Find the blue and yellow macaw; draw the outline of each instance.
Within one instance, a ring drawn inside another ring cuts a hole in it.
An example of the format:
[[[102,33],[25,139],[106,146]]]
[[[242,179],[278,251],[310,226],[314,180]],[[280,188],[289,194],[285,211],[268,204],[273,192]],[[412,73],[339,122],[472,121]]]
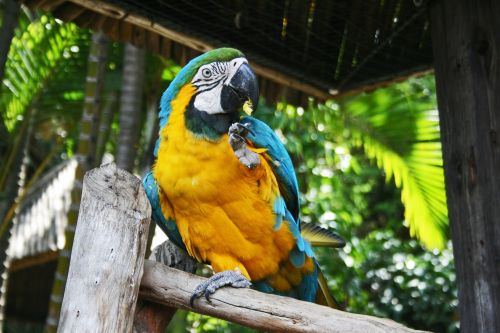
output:
[[[221,286],[247,287],[251,284],[258,290],[310,301],[320,300],[324,304],[333,305],[310,244],[301,234],[298,184],[291,160],[283,145],[270,127],[255,118],[239,116],[241,110],[251,113],[252,107],[257,105],[259,95],[257,79],[243,54],[233,48],[221,48],[205,53],[190,61],[179,73],[162,96],[160,108],[160,129],[155,151],[156,163],[144,179],[144,185],[153,209],[153,219],[176,245],[184,249],[195,259],[211,265],[216,274],[196,289],[193,294],[193,299],[202,295],[208,296]],[[341,247],[344,243],[338,236],[319,228],[308,227],[308,232],[325,245]]]

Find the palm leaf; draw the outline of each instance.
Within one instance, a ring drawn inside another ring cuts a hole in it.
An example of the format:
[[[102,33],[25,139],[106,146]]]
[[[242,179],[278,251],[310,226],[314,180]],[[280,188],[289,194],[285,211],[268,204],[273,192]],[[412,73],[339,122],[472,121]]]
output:
[[[439,120],[434,97],[419,84],[419,80],[399,84],[396,89],[381,89],[372,93],[340,101],[340,107],[345,125],[350,131],[353,145],[362,146],[369,157],[375,160],[378,166],[383,169],[388,180],[393,179],[397,187],[401,188],[401,195],[405,208],[405,219],[409,226],[411,235],[416,235],[428,248],[442,248],[445,244],[447,225],[447,211],[439,128]],[[427,81],[426,86],[433,85],[433,77],[422,79]]]
[[[10,132],[14,131],[22,116],[41,92],[48,80],[52,78],[58,70],[65,67],[64,63],[67,59],[68,49],[78,41],[79,31],[74,24],[61,24],[52,17],[44,15],[27,26],[25,30],[13,38],[9,53],[9,59],[6,65],[5,77],[1,89],[1,101],[2,107],[0,113],[6,129]]]
[[[6,144],[2,151],[2,158],[0,164],[0,189],[10,171],[14,157],[19,155],[21,146],[13,144],[19,141],[19,136],[23,135],[22,126],[29,114],[35,114],[34,121],[35,125],[45,120],[56,121],[52,116],[56,113],[61,113],[60,101],[64,100],[59,96],[54,96],[58,89],[51,89],[60,85],[60,90],[69,89],[79,82],[75,73],[77,67],[81,69],[76,60],[78,56],[71,52],[71,47],[81,43],[82,36],[84,40],[87,35],[72,24],[64,24],[49,16],[35,16],[33,21],[26,25],[20,25],[11,43],[3,83],[0,88],[0,120],[2,124],[2,136],[6,138]],[[22,22],[29,22],[29,18],[23,18]],[[61,77],[65,77],[65,82],[61,82]],[[77,88],[81,90],[81,82]],[[68,111],[67,104],[64,111]]]

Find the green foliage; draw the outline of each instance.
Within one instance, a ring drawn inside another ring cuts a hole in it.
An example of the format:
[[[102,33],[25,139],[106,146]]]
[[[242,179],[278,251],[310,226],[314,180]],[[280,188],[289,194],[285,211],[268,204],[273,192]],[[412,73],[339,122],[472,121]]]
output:
[[[3,84],[0,88],[0,116],[1,126],[5,131],[7,146],[1,153],[13,156],[20,153],[15,144],[23,134],[21,130],[30,114],[34,114],[33,123],[33,136],[36,140],[36,147],[30,151],[34,169],[55,144],[63,143],[69,156],[72,152],[72,146],[77,136],[77,125],[81,112],[83,84],[88,47],[89,33],[71,24],[64,24],[50,16],[29,13],[22,17],[10,48]],[[8,169],[5,165],[9,159],[5,156],[2,160],[3,169]]]
[[[432,77],[396,84],[392,89],[380,89],[372,93],[345,100],[340,103],[340,113],[346,127],[350,132],[352,144],[363,146],[367,156],[375,160],[384,171],[388,181],[392,176],[397,187],[402,189],[401,194],[402,201],[405,205],[405,219],[409,225],[411,234],[419,237],[428,248],[444,248],[447,226],[447,211],[441,150],[438,113],[436,107],[434,81]]]
[[[348,169],[338,176],[338,188],[334,188],[332,193],[341,192],[340,196],[332,196],[325,200],[336,200],[339,214],[334,221],[347,241],[346,247],[340,252],[329,249],[315,249],[322,268],[336,297],[346,304],[349,311],[391,318],[415,328],[430,330],[434,332],[456,332],[458,323],[456,314],[457,296],[451,244],[447,241],[446,248],[441,251],[427,251],[414,239],[410,239],[406,228],[401,223],[404,209],[398,199],[400,194],[394,184],[386,183],[385,176],[362,156],[357,156],[362,170],[355,173],[352,169]],[[362,220],[362,224],[358,225],[342,219],[346,212]],[[310,211],[310,217],[321,219],[324,213],[319,209]]]
[[[260,108],[257,115],[270,124],[283,139],[295,162],[302,194],[302,216],[304,221],[317,223],[324,227],[336,229],[348,242],[343,251],[315,249],[335,296],[346,304],[348,310],[392,318],[413,327],[441,332],[457,331],[457,296],[451,246],[446,240],[446,227],[447,223],[438,118],[436,109],[434,78],[430,76],[411,80],[369,93],[319,105],[310,104],[307,109],[297,108],[284,104],[275,109],[267,107]],[[411,232],[417,235],[428,248],[439,247],[442,251],[427,252],[416,240],[410,239],[405,225],[410,226]],[[403,199],[404,207],[398,197]]]
[[[267,107],[259,109],[258,115],[267,119],[279,133],[287,132],[283,139],[289,150],[298,159],[299,173],[305,176],[304,171],[327,175],[308,184],[314,193],[307,193],[307,188],[301,188],[307,195],[317,195],[314,191],[323,188],[327,193],[335,181],[335,174],[349,167],[359,170],[351,152],[363,148],[364,154],[376,162],[379,167],[384,170],[387,181],[393,178],[397,187],[402,189],[401,198],[405,206],[405,224],[409,225],[411,234],[417,236],[429,249],[436,248],[441,249],[445,246],[447,227],[447,212],[439,130],[439,121],[436,107],[434,81],[432,76],[414,79],[369,93],[343,99],[337,102],[331,101],[321,105],[310,104],[307,110],[280,103],[276,111]],[[324,205],[321,192],[317,199]],[[325,211],[331,213],[337,211],[330,209]]]
[[[29,24],[21,35],[13,38],[9,54],[9,59],[6,65],[6,75],[3,81],[1,100],[2,106],[2,118],[8,131],[13,131],[27,109],[37,100],[48,81],[62,68],[67,68],[64,60],[72,58],[70,53],[74,53],[79,36],[77,27],[72,24],[62,24],[51,17],[44,15]]]
[[[182,68],[178,65],[173,62],[173,61],[169,59],[164,62],[166,66],[162,73],[162,80],[167,81],[172,81]]]
[[[455,285],[455,278],[451,246],[441,252],[427,252],[414,240],[403,241],[397,238],[391,230],[373,231],[354,248],[348,248],[349,253],[344,259],[352,258],[353,265],[351,270],[352,278],[348,283],[354,286],[348,289],[349,306],[352,311],[392,318],[399,322],[404,322],[412,327],[423,328],[437,332],[451,332],[457,329],[457,297]]]
[[[186,320],[190,323],[191,328],[190,332],[217,333],[228,333],[232,332],[245,333],[255,332],[255,330],[239,325],[235,324],[222,320],[207,316],[202,315],[195,313],[189,312]]]

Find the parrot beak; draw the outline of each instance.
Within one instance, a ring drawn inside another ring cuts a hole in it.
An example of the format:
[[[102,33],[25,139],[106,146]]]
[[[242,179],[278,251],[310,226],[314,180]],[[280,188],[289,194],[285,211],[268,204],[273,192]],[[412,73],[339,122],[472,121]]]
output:
[[[253,71],[247,63],[243,63],[228,83],[223,86],[221,94],[221,105],[223,110],[228,113],[233,112],[237,112],[242,106],[246,114],[250,114],[257,106],[259,95],[259,90],[257,78]]]

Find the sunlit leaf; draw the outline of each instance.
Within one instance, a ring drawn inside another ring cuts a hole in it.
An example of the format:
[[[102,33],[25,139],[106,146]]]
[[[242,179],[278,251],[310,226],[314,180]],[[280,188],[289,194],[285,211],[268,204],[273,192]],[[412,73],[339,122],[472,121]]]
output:
[[[361,145],[369,157],[376,161],[377,165],[385,171],[387,180],[393,179],[397,187],[401,188],[401,199],[405,206],[405,218],[409,225],[411,235],[419,237],[428,248],[443,248],[446,240],[447,212],[443,168],[439,130],[439,122],[432,97],[422,93],[423,88],[410,82],[399,84],[400,90],[392,89],[381,89],[372,93],[345,100],[340,103],[345,125],[351,133],[354,145]]]
[[[5,127],[9,131],[13,131],[20,117],[41,92],[46,82],[59,70],[65,66],[62,62],[64,50],[75,43],[79,35],[72,24],[60,24],[52,17],[43,15],[37,20],[30,23],[22,34],[13,38],[9,52],[9,60],[6,65],[5,77],[3,81],[2,92],[2,107],[0,111]]]

